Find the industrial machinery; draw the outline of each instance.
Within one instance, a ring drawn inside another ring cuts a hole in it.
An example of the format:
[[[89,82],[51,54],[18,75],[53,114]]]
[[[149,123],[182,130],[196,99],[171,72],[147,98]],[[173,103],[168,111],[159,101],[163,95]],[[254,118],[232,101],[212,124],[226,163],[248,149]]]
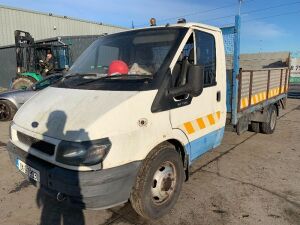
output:
[[[69,46],[61,41],[53,43],[52,41],[46,42],[35,42],[33,37],[32,37],[29,32],[17,30],[15,32],[15,41],[16,55],[17,69],[16,77],[12,80],[11,88],[16,89],[25,89],[30,86],[36,82],[41,80],[45,77],[49,75],[54,73],[61,72],[69,67]],[[51,70],[47,71],[45,64],[47,54],[51,53],[52,57],[51,62],[53,65]]]

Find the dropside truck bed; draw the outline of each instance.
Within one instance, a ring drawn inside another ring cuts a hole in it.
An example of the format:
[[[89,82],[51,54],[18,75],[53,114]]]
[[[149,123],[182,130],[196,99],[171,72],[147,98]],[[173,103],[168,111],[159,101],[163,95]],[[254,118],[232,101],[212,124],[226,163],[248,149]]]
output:
[[[230,73],[227,73],[227,114],[227,129],[234,130],[239,134],[247,130],[249,125],[252,123],[263,123],[268,121],[270,116],[268,110],[271,106],[275,106],[278,114],[280,108],[285,108],[288,89],[288,84],[290,72],[286,66],[282,68],[276,68],[253,70],[246,70],[240,69],[236,82],[237,88],[237,92],[234,91],[234,82],[231,78]],[[236,121],[231,120],[235,117]]]

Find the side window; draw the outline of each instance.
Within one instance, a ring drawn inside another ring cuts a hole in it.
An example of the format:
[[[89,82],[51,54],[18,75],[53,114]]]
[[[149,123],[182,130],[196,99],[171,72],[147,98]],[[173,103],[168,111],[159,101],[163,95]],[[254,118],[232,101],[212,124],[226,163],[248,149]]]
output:
[[[204,68],[204,87],[207,87],[216,85],[216,56],[215,39],[213,35],[203,32],[199,31],[195,31],[196,37],[196,60],[197,64],[203,66]]]
[[[183,86],[186,84],[187,80],[187,75],[189,67],[192,64],[194,64],[194,38],[192,33],[185,45],[177,61],[173,70],[172,76],[173,82],[173,86],[176,87]]]

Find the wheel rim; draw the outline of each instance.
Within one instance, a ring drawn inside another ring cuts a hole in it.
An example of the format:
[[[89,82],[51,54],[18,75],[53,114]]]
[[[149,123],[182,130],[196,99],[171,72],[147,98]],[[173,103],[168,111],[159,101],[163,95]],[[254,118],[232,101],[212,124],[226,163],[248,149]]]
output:
[[[161,204],[169,200],[173,194],[175,189],[176,183],[176,171],[175,166],[172,162],[166,161],[161,165],[155,173],[153,177],[151,192],[152,194],[152,201],[156,204]]]
[[[277,117],[276,112],[277,111],[273,110],[271,115],[270,122],[270,126],[272,130],[275,128],[276,120]]]
[[[9,118],[10,114],[9,108],[3,103],[0,103],[0,120],[4,120]]]

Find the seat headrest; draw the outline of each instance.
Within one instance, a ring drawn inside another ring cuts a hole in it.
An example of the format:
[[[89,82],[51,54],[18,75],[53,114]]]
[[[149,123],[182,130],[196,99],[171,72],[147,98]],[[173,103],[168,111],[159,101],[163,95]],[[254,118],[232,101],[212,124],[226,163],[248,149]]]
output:
[[[194,48],[191,48],[189,53],[188,60],[190,63],[194,63]]]

